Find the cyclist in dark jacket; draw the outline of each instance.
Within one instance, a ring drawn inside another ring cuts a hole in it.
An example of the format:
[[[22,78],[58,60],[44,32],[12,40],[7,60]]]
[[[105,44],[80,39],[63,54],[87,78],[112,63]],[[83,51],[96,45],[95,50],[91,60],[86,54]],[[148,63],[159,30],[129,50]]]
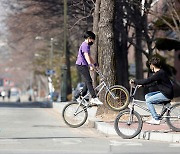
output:
[[[131,78],[130,82],[131,84],[133,83],[138,85],[142,85],[155,84],[156,87],[157,85],[158,90],[147,94],[145,96],[146,103],[152,115],[152,120],[146,122],[153,124],[160,124],[160,121],[158,116],[153,105],[154,104],[162,103],[164,101],[169,101],[174,98],[172,97],[174,96],[173,87],[171,82],[168,76],[165,71],[161,68],[161,62],[159,58],[158,57],[154,57],[149,61],[150,67],[150,68],[154,73],[153,75],[146,79],[136,80],[132,80]]]

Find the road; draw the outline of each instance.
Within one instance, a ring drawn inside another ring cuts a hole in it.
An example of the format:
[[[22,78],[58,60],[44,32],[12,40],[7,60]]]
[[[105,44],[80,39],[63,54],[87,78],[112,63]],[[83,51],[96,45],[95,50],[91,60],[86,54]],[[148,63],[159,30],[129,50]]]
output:
[[[119,137],[115,136],[108,137],[98,132],[94,128],[83,127],[74,129],[67,126],[64,123],[61,116],[57,111],[51,108],[41,108],[33,103],[31,104],[13,103],[0,103],[0,154],[65,154],[133,154],[170,154],[179,154],[180,147],[180,143],[171,143],[155,142],[132,139],[134,140],[124,140]]]

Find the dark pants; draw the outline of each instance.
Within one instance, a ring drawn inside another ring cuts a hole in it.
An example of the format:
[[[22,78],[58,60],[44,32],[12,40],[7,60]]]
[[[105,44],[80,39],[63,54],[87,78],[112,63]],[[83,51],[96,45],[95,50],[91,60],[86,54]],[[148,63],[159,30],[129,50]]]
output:
[[[78,72],[80,73],[85,83],[85,85],[88,87],[86,88],[87,87],[82,88],[85,89],[87,89],[88,88],[88,89],[90,93],[92,98],[95,98],[96,96],[92,83],[92,79],[90,75],[89,68],[87,66],[81,65],[76,65],[77,67]]]

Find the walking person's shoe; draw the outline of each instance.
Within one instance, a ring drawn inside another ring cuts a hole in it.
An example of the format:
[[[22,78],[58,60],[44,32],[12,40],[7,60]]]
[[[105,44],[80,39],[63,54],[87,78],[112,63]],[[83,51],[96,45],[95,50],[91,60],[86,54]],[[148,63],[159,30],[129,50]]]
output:
[[[160,120],[157,120],[153,118],[151,120],[147,121],[146,122],[150,124],[156,125],[160,125]]]
[[[91,104],[102,105],[103,103],[96,97],[97,98],[92,98],[90,101]]]

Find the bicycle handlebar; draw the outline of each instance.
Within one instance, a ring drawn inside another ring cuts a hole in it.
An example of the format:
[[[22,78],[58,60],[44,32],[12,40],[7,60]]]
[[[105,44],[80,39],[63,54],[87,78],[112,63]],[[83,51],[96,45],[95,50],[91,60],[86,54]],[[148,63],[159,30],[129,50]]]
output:
[[[137,89],[141,87],[141,85],[132,86],[134,85],[132,84],[130,84],[130,96],[134,96],[137,90]],[[134,93],[133,91],[134,88]]]
[[[99,74],[104,80],[105,78],[103,74],[102,74],[100,70],[95,67],[94,68],[94,69],[98,75]]]

